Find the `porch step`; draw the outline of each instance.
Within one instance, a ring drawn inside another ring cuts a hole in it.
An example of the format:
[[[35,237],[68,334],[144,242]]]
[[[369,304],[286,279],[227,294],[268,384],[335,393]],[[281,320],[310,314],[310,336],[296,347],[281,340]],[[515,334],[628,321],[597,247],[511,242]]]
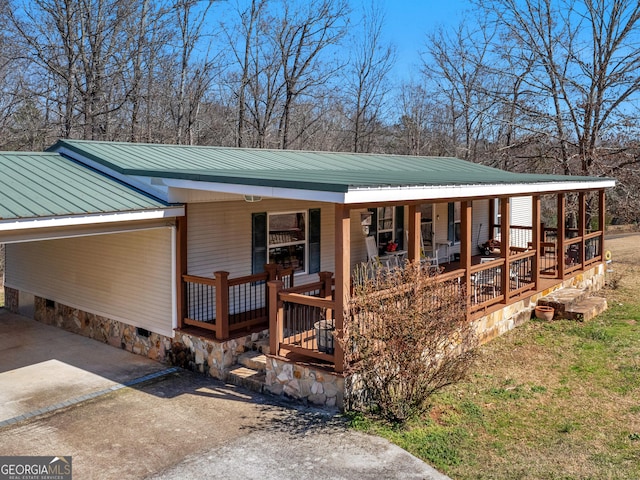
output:
[[[588,291],[575,288],[562,288],[537,301],[537,305],[543,305],[553,307],[555,311],[554,315],[554,319],[566,319],[580,321],[588,321],[603,312],[607,309],[607,303],[605,298],[601,297],[594,297],[590,296]]]
[[[244,353],[238,357],[238,363],[243,366],[247,368],[262,372],[266,372],[266,359],[265,355],[258,351],[249,351]]]
[[[252,348],[254,350],[262,353],[263,354],[268,355],[270,352],[269,338],[264,338],[253,343]]]
[[[589,321],[607,309],[607,303],[606,298],[600,297],[589,297],[573,306],[571,310],[565,312],[565,317],[563,318],[579,321]]]
[[[266,374],[264,372],[238,365],[230,370],[227,376],[227,382],[247,389],[256,392],[261,393],[263,392],[266,378]]]
[[[581,289],[573,288],[561,288],[538,300],[537,305],[542,305],[551,307],[555,309],[554,319],[558,319],[567,318],[564,312],[571,311],[580,303],[589,297],[589,292]]]

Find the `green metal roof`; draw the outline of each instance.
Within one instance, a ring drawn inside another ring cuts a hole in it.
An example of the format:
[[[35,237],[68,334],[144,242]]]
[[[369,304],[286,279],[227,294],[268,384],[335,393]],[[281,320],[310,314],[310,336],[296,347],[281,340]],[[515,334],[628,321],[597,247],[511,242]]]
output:
[[[76,215],[98,214],[163,209],[168,205],[76,162],[54,153],[0,152],[0,221]]]
[[[134,175],[222,183],[301,189],[334,192],[346,192],[352,189],[367,188],[425,186],[517,184],[559,182],[573,182],[603,180],[589,177],[530,174],[518,174],[450,157],[422,157],[391,155],[321,152],[253,149],[222,147],[189,146],[69,140],[60,140],[48,150],[63,152],[67,149],[124,175]]]

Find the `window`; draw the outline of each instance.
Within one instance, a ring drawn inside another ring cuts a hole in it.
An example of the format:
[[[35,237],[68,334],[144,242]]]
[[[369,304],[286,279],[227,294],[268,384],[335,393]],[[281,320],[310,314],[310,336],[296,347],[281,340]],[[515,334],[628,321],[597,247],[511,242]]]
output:
[[[377,210],[377,244],[379,248],[382,248],[395,239],[394,218],[394,207],[379,207]]]
[[[251,259],[252,273],[255,274],[264,272],[264,265],[268,263],[275,263],[285,268],[293,267],[296,272],[317,273],[321,270],[321,209],[317,208],[306,211],[268,214],[264,212],[252,213],[252,252]]]
[[[461,202],[452,202],[448,204],[448,240],[454,244],[459,244],[461,235]]]
[[[284,268],[293,268],[295,272],[306,272],[307,232],[307,212],[292,212],[290,213],[277,213],[268,215],[268,263],[274,263]]]

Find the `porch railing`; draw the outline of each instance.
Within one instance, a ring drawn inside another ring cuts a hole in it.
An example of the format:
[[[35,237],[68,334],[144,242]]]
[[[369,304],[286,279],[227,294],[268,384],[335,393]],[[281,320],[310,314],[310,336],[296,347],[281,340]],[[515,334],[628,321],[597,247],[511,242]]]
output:
[[[333,276],[331,272],[320,272],[318,282],[291,288],[285,290],[281,281],[269,281],[270,352],[276,355],[285,355],[290,352],[294,354],[335,364],[334,314],[336,306],[332,290]]]
[[[186,311],[182,321],[183,325],[195,326],[213,332],[217,339],[226,339],[237,332],[268,324],[268,302],[267,281],[272,280],[279,280],[289,287],[293,287],[293,269],[277,269],[275,265],[269,264],[263,273],[233,278],[229,278],[229,273],[223,271],[215,272],[214,278],[210,278],[190,275],[183,275],[182,280],[185,291]]]

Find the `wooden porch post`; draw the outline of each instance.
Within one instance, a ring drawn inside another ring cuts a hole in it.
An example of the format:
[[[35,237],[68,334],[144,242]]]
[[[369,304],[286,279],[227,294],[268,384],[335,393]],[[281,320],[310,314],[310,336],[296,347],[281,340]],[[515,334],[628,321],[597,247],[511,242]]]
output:
[[[216,284],[216,328],[215,333],[217,339],[225,339],[229,337],[229,306],[228,283],[229,272],[223,271],[214,272],[214,276]]]
[[[463,279],[465,287],[464,288],[466,299],[466,305],[467,319],[470,320],[471,292],[471,280],[469,272],[470,272],[472,255],[472,201],[461,201],[461,236],[460,257],[460,265],[465,271]]]
[[[508,303],[510,288],[510,266],[509,262],[510,252],[510,197],[505,197],[500,199],[501,217],[501,257],[505,260],[505,265],[501,273],[501,281],[504,298],[503,303]]]
[[[495,207],[495,199],[491,198],[489,200],[489,223],[488,221],[489,229],[489,237],[487,238],[491,239],[495,238],[494,232],[495,230],[495,220],[496,216]]]
[[[585,271],[586,253],[586,245],[585,241],[586,227],[586,196],[585,192],[580,192],[579,195],[578,234],[581,239],[580,246],[582,270]]]
[[[557,197],[557,254],[558,276],[559,280],[564,278],[565,264],[565,224],[566,210],[565,193],[559,193]]]
[[[272,281],[277,279],[277,269],[278,265],[275,263],[268,263],[264,265],[264,271],[267,273],[268,277],[267,281]]]
[[[408,257],[410,261],[420,261],[421,257],[421,244],[420,240],[421,236],[421,213],[417,206],[413,204],[409,205],[408,234],[409,232],[408,244]]]
[[[279,347],[283,340],[283,330],[282,315],[278,297],[280,292],[283,288],[284,283],[279,280],[267,281],[268,298],[269,312],[268,310],[269,322],[269,335],[270,353],[273,355],[279,355]]]
[[[540,195],[534,195],[532,198],[532,247],[536,253],[533,258],[532,273],[532,280],[534,284],[534,290],[538,291],[540,280],[541,256],[541,240],[545,233],[541,230],[545,227],[541,223],[541,202]]]
[[[344,327],[344,317],[350,295],[351,270],[350,247],[351,243],[350,236],[350,208],[342,204],[335,204],[335,299],[336,309],[334,314],[336,334],[339,339],[342,336]],[[336,372],[342,373],[344,369],[344,354],[339,341],[335,342],[334,359]]]
[[[605,190],[601,189],[599,192],[599,229],[601,233],[600,236],[600,250],[599,254],[604,262],[605,261],[604,256],[604,247],[606,214],[605,209]]]
[[[187,217],[186,215],[187,205],[185,205],[185,216],[176,218],[176,246],[176,255],[175,259],[176,263],[176,302],[177,324],[177,328],[183,328],[183,323],[184,319],[187,315],[187,310],[185,286],[182,276],[187,274]]]

